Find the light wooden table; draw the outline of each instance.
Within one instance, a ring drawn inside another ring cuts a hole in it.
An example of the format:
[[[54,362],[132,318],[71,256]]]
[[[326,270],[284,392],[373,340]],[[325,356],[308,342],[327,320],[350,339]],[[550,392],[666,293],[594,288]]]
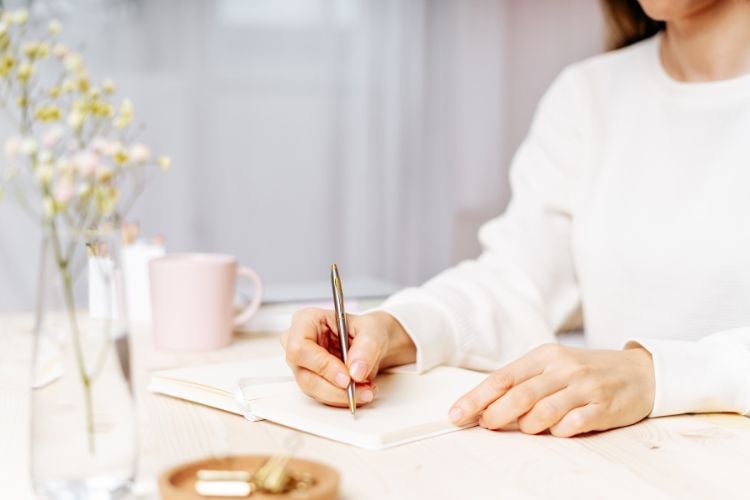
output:
[[[342,472],[342,500],[380,499],[531,498],[581,499],[686,498],[707,499],[750,498],[750,419],[729,415],[704,415],[652,419],[630,427],[580,438],[562,439],[547,435],[529,436],[514,432],[491,432],[478,427],[382,451],[367,451],[307,435],[300,455],[325,461]],[[266,422],[251,423],[235,415],[149,393],[146,388],[150,370],[193,364],[264,356],[281,351],[275,335],[241,335],[230,348],[205,354],[177,355],[157,352],[152,348],[149,331],[136,329],[134,336],[135,366],[141,449],[138,486],[139,498],[157,498],[154,478],[164,468],[183,461],[227,453],[274,453],[291,430]],[[31,345],[30,316],[0,316],[0,499],[24,500],[31,497],[28,480],[29,366]]]

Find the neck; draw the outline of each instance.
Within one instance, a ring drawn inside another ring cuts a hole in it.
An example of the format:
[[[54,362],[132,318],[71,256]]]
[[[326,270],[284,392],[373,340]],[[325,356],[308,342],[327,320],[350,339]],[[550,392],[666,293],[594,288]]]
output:
[[[660,50],[662,63],[668,74],[676,80],[690,82],[701,82],[730,79],[750,73],[750,1],[723,0],[678,19],[668,21]]]

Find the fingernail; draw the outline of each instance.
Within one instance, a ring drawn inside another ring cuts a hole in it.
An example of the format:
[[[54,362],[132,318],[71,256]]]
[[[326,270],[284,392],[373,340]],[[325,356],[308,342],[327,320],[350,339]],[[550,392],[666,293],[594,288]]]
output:
[[[373,391],[369,389],[366,389],[362,391],[360,397],[362,402],[367,403],[371,402],[373,400],[374,396]]]
[[[358,381],[362,381],[365,377],[367,373],[367,367],[365,363],[360,361],[355,361],[350,368],[351,377]]]
[[[449,415],[450,420],[455,423],[455,422],[459,422],[462,418],[463,416],[463,412],[460,408],[456,407],[452,409],[451,408]]]
[[[340,372],[335,375],[335,382],[339,387],[343,388],[347,388],[349,383],[349,379],[346,374],[342,373],[344,372]]]

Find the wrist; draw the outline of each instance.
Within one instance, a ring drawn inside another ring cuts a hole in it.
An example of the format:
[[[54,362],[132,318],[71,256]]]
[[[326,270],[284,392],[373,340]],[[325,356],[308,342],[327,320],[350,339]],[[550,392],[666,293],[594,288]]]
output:
[[[412,363],[416,361],[416,348],[414,343],[401,324],[395,317],[386,312],[380,311],[371,313],[384,327],[387,337],[387,345],[386,352],[381,361],[380,365],[381,369]]]
[[[653,410],[655,398],[655,378],[652,354],[646,349],[640,346],[636,346],[625,350],[632,356],[634,364],[638,371],[641,375],[640,379],[643,385],[642,390],[644,401],[647,402],[648,410],[647,414],[650,414]]]

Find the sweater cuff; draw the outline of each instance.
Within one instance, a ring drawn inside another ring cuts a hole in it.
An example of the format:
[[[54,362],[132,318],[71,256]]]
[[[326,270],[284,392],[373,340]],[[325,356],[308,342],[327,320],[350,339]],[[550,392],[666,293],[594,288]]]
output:
[[[745,394],[747,374],[743,367],[745,362],[742,350],[728,343],[647,339],[634,339],[627,342],[623,348],[642,347],[651,353],[654,367],[655,385],[655,397],[653,409],[649,416],[655,417],[687,413],[716,412],[731,412],[746,413],[748,409]]]
[[[414,296],[420,292],[406,289],[389,298],[377,308],[366,312],[382,311],[392,315],[401,325],[414,343],[416,348],[416,373],[422,373],[432,368],[445,363],[451,358],[451,354],[455,349],[455,342],[449,320],[445,317],[445,313],[438,305]]]

